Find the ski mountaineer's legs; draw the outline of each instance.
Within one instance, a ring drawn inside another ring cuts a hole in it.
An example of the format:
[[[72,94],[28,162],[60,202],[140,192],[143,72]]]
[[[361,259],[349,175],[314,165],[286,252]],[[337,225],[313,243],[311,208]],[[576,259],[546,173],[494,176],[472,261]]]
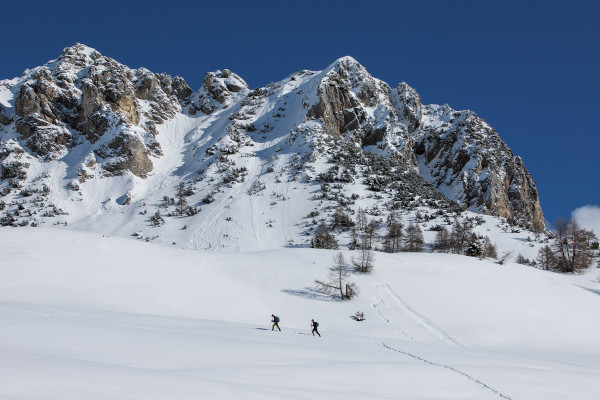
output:
[[[272,328],[273,331],[276,326],[280,332],[281,330],[277,322],[274,322]]]
[[[313,327],[312,333],[313,337],[316,332],[318,336],[319,335],[320,338],[321,336],[319,332],[318,333],[317,327]]]

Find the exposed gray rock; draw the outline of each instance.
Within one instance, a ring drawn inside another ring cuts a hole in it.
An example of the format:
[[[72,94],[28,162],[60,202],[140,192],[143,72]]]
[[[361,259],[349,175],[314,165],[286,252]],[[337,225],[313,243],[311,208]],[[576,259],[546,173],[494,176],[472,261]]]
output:
[[[134,136],[122,134],[114,138],[108,145],[105,151],[100,150],[96,151],[98,155],[104,158],[114,157],[104,167],[105,170],[114,174],[121,174],[125,171],[130,171],[136,176],[144,178],[152,170],[153,166],[149,158],[150,153],[139,139]]]
[[[371,77],[363,67],[350,57],[343,57],[327,69],[318,87],[319,101],[307,111],[308,118],[321,119],[324,133],[337,137],[351,135],[354,141],[366,149],[374,148],[407,165],[420,169],[424,177],[442,193],[473,211],[505,217],[536,230],[542,230],[545,226],[535,183],[519,158],[515,157],[493,129],[471,111],[456,111],[447,106],[424,106],[418,93],[404,82],[391,91],[386,84]],[[380,116],[377,120],[370,117],[375,111]]]
[[[457,112],[446,106],[428,106],[425,112],[429,120],[441,119],[448,125],[433,126],[425,122],[420,129],[415,150],[419,158],[422,172],[438,190],[474,211],[505,217],[519,222],[535,230],[543,230],[545,224],[535,183],[519,157],[515,157],[496,132],[480,118],[470,111]]]
[[[206,114],[210,114],[219,107],[226,107],[228,103],[237,92],[250,90],[248,86],[244,80],[236,74],[227,70],[222,71],[208,72],[205,77],[203,84],[197,95],[197,103],[200,110]]]
[[[110,164],[112,173],[118,168],[124,168],[139,176],[144,176],[152,169],[150,160],[141,154],[151,153],[158,156],[162,154],[159,143],[152,139],[158,132],[155,126],[175,116],[181,109],[181,104],[189,104],[192,91],[181,77],[173,78],[166,74],[155,74],[145,69],[133,70],[81,44],[77,44],[64,50],[58,59],[44,66],[26,72],[22,82],[10,90],[17,91],[14,98],[15,128],[29,149],[37,156],[43,159],[56,159],[66,153],[71,145],[81,142],[80,135],[93,144],[98,143],[107,133],[115,137],[109,141],[113,147],[129,152],[125,162]],[[144,143],[129,139],[117,139],[120,132],[125,132],[135,126],[141,126],[147,133],[147,149],[140,151]],[[7,125],[12,120],[0,112],[0,123]],[[147,101],[149,111],[142,112],[140,101]]]
[[[10,124],[11,120],[11,118],[6,115],[4,107],[1,104],[0,107],[0,124],[6,125]]]

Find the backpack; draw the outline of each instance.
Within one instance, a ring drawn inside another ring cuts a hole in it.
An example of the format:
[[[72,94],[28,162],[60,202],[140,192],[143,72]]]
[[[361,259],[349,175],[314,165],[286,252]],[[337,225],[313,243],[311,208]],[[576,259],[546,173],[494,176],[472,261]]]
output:
[[[316,329],[319,325],[319,323],[315,321],[316,322],[313,322],[314,329],[315,327]]]
[[[274,317],[274,322],[276,323],[280,322],[280,318],[277,316]]]

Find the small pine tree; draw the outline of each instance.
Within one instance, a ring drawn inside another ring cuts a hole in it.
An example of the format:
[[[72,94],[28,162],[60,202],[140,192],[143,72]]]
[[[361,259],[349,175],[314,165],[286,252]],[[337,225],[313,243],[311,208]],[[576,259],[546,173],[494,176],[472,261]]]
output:
[[[343,232],[354,226],[354,223],[351,218],[342,208],[338,208],[335,212],[333,216],[333,229],[340,228]]]
[[[325,219],[322,219],[315,232],[314,236],[312,240],[312,247],[316,248],[325,249],[338,249],[338,243],[334,235],[330,233],[325,223]]]
[[[465,255],[472,257],[481,257],[482,253],[482,250],[477,242],[478,241],[471,241],[465,251]]]
[[[176,201],[178,215],[183,216],[187,205],[186,195],[186,191],[183,182],[180,182],[177,193],[177,203]]]
[[[358,233],[356,228],[353,228],[351,231],[351,240],[348,246],[349,249],[351,250],[355,250],[359,248],[359,241]]]
[[[164,219],[161,216],[159,211],[157,210],[155,214],[150,218],[150,220],[153,226],[159,226],[164,224],[165,223]]]

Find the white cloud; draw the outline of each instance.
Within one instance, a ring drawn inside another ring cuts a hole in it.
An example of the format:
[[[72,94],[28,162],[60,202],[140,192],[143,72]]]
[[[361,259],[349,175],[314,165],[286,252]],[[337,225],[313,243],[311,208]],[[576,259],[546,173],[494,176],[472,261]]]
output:
[[[600,238],[600,207],[593,205],[588,205],[575,209],[572,213],[572,218],[578,222],[581,227],[588,230],[593,230]]]

